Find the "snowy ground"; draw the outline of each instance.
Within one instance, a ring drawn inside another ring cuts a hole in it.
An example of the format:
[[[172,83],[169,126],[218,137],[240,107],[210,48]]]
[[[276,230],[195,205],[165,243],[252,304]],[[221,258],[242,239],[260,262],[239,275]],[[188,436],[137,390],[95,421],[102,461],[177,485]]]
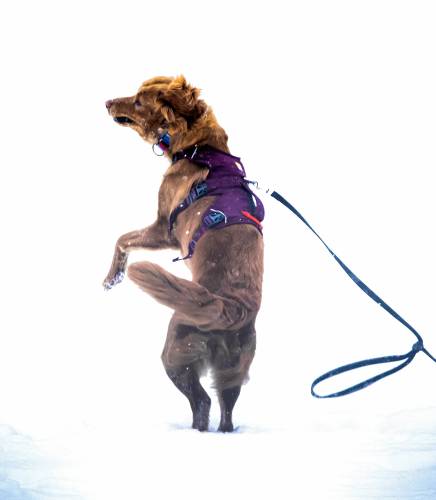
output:
[[[101,287],[117,236],[153,221],[157,187],[166,164],[130,131],[119,128],[107,117],[104,100],[134,92],[142,80],[154,75],[183,73],[201,88],[229,135],[232,153],[241,156],[249,176],[277,189],[299,208],[348,266],[422,333],[429,351],[436,353],[434,306],[434,192],[436,89],[435,56],[435,9],[432,2],[284,2],[222,3],[213,8],[200,1],[168,2],[163,5],[141,2],[17,2],[0,8],[0,40],[5,51],[2,67],[1,225],[2,295],[0,367],[0,500],[115,500],[229,498],[256,496],[278,499],[436,499],[436,366],[421,353],[406,370],[360,393],[334,401],[314,400],[309,393],[313,378],[336,366],[366,357],[407,353],[415,339],[355,287],[312,234],[273,200],[266,197],[264,303],[257,323],[258,350],[248,382],[235,409],[235,434],[218,435],[218,408],[215,400],[210,433],[191,431],[188,405],[167,379],[159,360],[170,312],[127,282],[105,294]],[[133,259],[151,259],[186,277],[183,263],[172,264],[173,252],[141,253]],[[335,390],[364,375],[359,374],[333,382]]]
[[[146,408],[141,412],[137,404],[132,404],[129,413],[120,418],[92,424],[82,424],[57,434],[51,432],[43,438],[31,438],[17,433],[3,425],[1,429],[2,457],[0,473],[0,498],[7,500],[64,499],[171,498],[202,498],[204,494],[213,499],[253,494],[278,498],[292,498],[298,491],[298,498],[359,499],[432,499],[436,495],[435,476],[436,468],[435,407],[416,407],[408,402],[407,409],[391,412],[369,409],[317,408],[308,402],[293,409],[285,408],[281,399],[291,399],[291,393],[275,401],[272,413],[258,408],[259,397],[272,400],[271,394],[261,386],[253,384],[253,388],[247,388],[235,417],[241,424],[234,435],[222,435],[215,432],[202,434],[189,429],[189,421],[177,400],[157,401],[169,412],[166,416],[159,410],[154,418],[147,419]],[[215,417],[213,428],[218,425]]]

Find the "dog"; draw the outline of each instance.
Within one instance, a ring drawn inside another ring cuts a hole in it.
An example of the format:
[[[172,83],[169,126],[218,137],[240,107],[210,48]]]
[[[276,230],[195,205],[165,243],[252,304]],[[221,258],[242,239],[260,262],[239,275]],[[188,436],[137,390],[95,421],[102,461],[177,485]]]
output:
[[[212,110],[199,96],[200,90],[188,84],[184,76],[172,77],[156,77],[144,82],[134,96],[106,101],[106,107],[110,116],[120,125],[135,130],[145,141],[158,148],[172,163],[164,174],[158,197],[157,219],[150,226],[124,234],[117,241],[111,267],[103,285],[107,290],[121,282],[125,274],[138,286],[158,301],[174,310],[162,355],[163,364],[169,378],[189,401],[193,417],[192,427],[200,431],[208,431],[211,400],[199,379],[210,370],[221,409],[219,432],[234,431],[232,413],[243,384],[248,380],[248,372],[255,354],[256,341],[255,320],[261,304],[263,271],[263,238],[261,230],[263,211],[260,200],[250,191],[240,159],[230,155],[227,134],[218,123]],[[179,278],[154,263],[148,262],[127,263],[129,253],[137,249],[177,249],[192,273],[192,281]]]

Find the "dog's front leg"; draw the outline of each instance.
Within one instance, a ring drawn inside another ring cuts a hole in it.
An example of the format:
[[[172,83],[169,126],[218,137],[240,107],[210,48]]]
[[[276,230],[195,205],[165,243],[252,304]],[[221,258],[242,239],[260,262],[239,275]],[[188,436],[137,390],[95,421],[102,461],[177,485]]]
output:
[[[145,229],[133,231],[122,235],[117,241],[110,270],[103,283],[104,289],[109,290],[123,280],[127,263],[128,255],[132,250],[145,249],[159,249],[168,248],[174,246],[175,242],[171,241],[168,234],[167,220],[159,220]]]

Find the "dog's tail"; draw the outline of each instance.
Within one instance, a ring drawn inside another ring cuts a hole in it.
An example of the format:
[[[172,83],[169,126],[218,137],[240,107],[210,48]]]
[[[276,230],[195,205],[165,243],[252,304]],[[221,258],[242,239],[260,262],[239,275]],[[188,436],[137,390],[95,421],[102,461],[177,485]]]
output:
[[[191,324],[203,330],[236,330],[246,323],[250,314],[250,308],[241,301],[216,295],[200,284],[174,276],[156,264],[148,262],[138,262],[130,265],[128,269],[128,276],[137,285],[161,303],[175,310],[186,318],[187,324]]]

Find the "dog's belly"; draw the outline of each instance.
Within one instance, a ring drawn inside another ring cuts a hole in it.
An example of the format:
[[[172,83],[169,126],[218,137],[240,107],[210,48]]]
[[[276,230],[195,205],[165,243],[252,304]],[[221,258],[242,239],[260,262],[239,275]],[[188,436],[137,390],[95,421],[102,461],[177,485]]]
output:
[[[194,281],[199,283],[212,292],[224,296],[235,298],[250,305],[250,309],[258,310],[260,306],[262,289],[263,267],[263,237],[255,227],[250,225],[234,225],[223,229],[211,230],[202,237],[198,244],[190,265]]]

